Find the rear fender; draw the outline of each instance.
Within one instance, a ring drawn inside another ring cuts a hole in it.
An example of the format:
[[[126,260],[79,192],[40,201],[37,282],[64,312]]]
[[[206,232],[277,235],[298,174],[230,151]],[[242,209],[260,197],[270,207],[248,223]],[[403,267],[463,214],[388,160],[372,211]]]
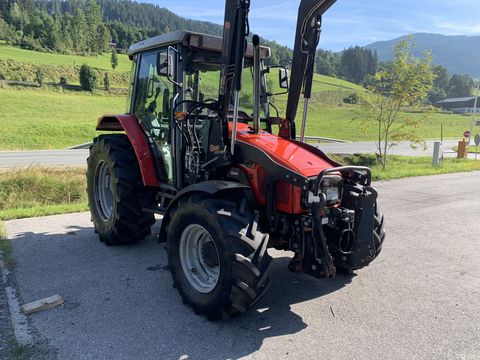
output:
[[[224,181],[219,180],[215,181],[208,181],[192,185],[187,187],[178,193],[176,197],[171,202],[168,207],[166,211],[163,219],[161,225],[159,236],[159,242],[166,242],[166,225],[170,222],[171,218],[171,210],[175,208],[180,200],[184,198],[188,197],[196,193],[205,194],[212,196],[225,191],[239,190],[248,191],[252,189],[249,186],[239,183],[228,181]]]
[[[99,131],[124,131],[129,139],[135,152],[138,162],[143,180],[144,186],[154,187],[158,187],[159,181],[152,151],[144,131],[134,117],[130,115],[106,115],[99,118],[96,130]]]

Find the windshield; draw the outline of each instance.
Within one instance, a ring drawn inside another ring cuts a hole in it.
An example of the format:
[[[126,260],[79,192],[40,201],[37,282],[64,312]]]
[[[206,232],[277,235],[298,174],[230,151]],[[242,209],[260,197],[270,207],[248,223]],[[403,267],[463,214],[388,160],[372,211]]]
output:
[[[212,69],[204,71],[197,70],[194,72],[187,75],[186,82],[187,85],[185,95],[186,100],[200,101],[200,102],[219,98],[218,97],[218,89],[220,82],[220,70]],[[253,67],[246,66],[242,74],[242,89],[240,97],[239,112],[240,117],[251,119],[253,114],[254,101],[253,98]],[[269,116],[267,107],[262,103],[260,117],[265,118]],[[262,86],[262,93],[266,95],[266,86]],[[233,101],[232,99],[231,109],[233,109]],[[262,96],[262,99],[266,99],[266,96]]]

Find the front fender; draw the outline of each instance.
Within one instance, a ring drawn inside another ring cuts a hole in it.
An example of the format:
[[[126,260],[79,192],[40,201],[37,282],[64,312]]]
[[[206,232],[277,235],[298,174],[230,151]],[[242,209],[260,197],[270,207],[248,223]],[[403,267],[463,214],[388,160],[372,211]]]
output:
[[[207,194],[212,196],[225,191],[238,190],[251,190],[250,186],[239,183],[228,181],[217,180],[213,181],[208,181],[192,185],[185,188],[177,194],[177,195],[171,202],[168,207],[166,211],[163,219],[161,225],[159,236],[159,242],[166,242],[166,225],[170,222],[171,218],[171,210],[175,208],[179,201],[183,198],[190,196],[195,193],[200,193]]]

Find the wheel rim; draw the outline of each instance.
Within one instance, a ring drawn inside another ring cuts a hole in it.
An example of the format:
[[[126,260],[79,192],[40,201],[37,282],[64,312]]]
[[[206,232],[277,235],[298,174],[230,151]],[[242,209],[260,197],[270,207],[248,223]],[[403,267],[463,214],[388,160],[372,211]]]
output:
[[[111,218],[113,211],[113,202],[112,181],[112,177],[110,169],[106,162],[102,160],[98,164],[96,169],[95,178],[95,197],[97,209],[103,221],[107,221]]]
[[[189,283],[198,291],[205,294],[213,291],[218,283],[220,274],[220,259],[216,245],[208,231],[200,225],[196,224],[191,224],[182,233],[180,241],[180,259],[183,271]]]

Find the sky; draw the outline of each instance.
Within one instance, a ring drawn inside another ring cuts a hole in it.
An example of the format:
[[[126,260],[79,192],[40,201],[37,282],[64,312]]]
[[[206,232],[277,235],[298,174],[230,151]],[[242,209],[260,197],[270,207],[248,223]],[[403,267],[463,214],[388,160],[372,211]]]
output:
[[[376,41],[389,40],[408,34],[419,32],[425,32],[449,35],[480,35],[480,0],[363,0],[339,0],[324,16],[322,37],[320,47],[329,50],[339,51],[354,45],[366,45]],[[300,0],[251,0],[250,20],[252,31],[269,40],[275,40],[282,44],[293,48],[298,7]],[[155,3],[187,18],[209,21],[221,24],[223,22],[224,0],[142,0]]]

